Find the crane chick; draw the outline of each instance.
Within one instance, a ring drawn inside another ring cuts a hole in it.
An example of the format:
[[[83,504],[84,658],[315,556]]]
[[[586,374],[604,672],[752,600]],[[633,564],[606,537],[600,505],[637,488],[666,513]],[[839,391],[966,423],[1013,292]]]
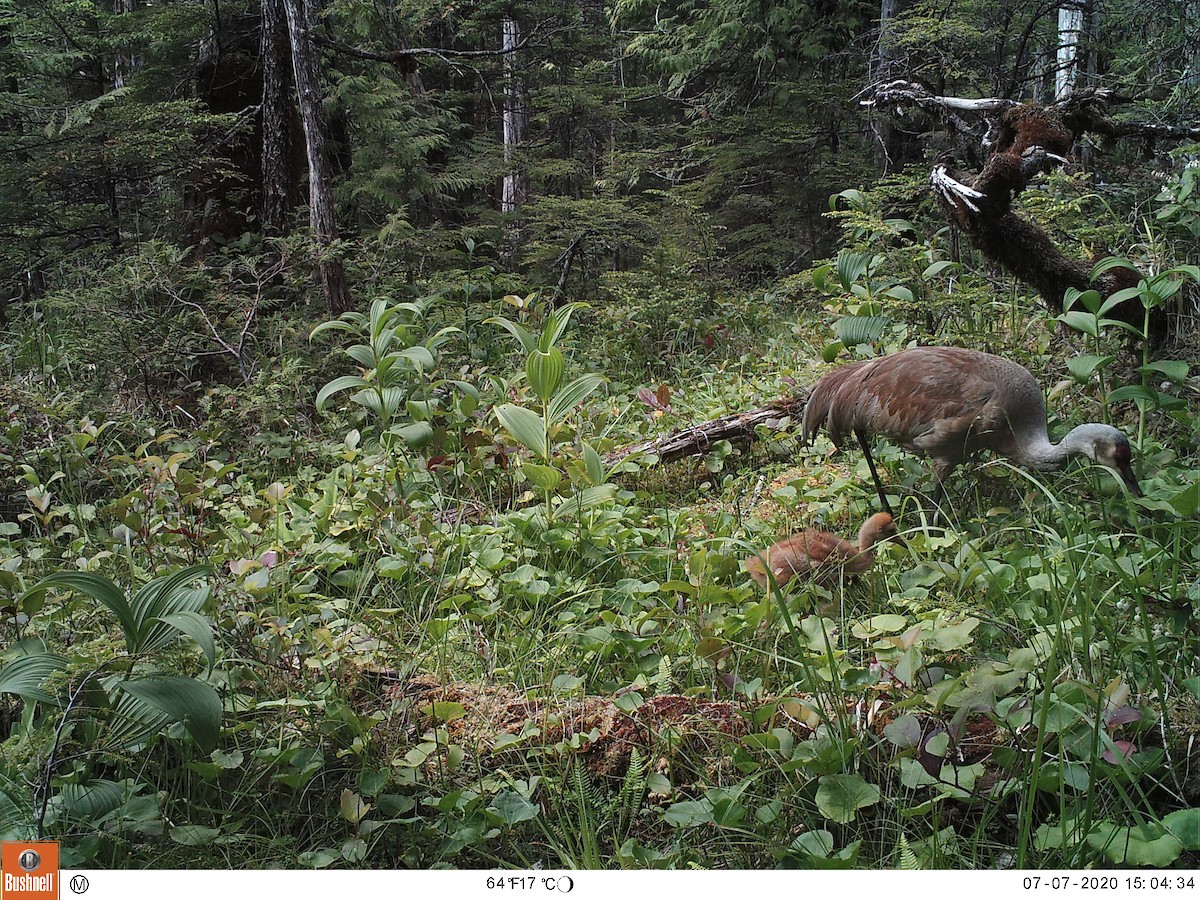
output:
[[[1082,455],[1115,471],[1135,496],[1143,496],[1132,467],[1132,452],[1127,438],[1118,430],[1105,424],[1087,423],[1072,429],[1058,445],[1048,439],[1046,408],[1040,388],[1030,371],[1015,362],[979,351],[949,347],[922,347],[843,366],[822,377],[812,389],[803,416],[803,436],[810,442],[823,426],[836,446],[841,448],[852,433],[863,450],[883,507],[891,512],[867,444],[870,435],[886,436],[907,449],[932,457],[939,498],[945,478],[968,456],[987,448],[1026,467],[1041,470],[1060,469],[1071,455]]]
[[[860,529],[857,545],[828,532],[810,529],[790,536],[772,546],[763,554],[752,555],[746,559],[744,565],[753,580],[765,589],[769,589],[768,566],[776,584],[781,588],[795,576],[807,577],[820,584],[829,585],[838,582],[842,576],[860,575],[872,567],[876,554],[875,546],[897,534],[892,517],[889,513],[877,513],[866,520]]]

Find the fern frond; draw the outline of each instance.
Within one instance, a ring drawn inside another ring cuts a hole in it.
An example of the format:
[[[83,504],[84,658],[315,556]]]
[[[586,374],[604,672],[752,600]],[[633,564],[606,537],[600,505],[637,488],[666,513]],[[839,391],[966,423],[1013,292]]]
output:
[[[621,786],[613,803],[613,822],[615,834],[622,837],[640,808],[648,782],[648,762],[639,749],[635,747],[631,752],[629,767],[622,781]]]
[[[908,871],[913,871],[921,869],[920,861],[912,849],[905,834],[902,831],[899,836],[898,846],[899,852],[899,860],[898,869]]]

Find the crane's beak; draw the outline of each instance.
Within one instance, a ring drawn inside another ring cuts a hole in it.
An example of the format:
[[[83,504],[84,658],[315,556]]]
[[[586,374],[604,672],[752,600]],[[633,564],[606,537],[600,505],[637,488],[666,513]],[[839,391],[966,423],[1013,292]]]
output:
[[[1132,467],[1129,463],[1122,463],[1116,470],[1131,493],[1136,497],[1140,498],[1144,496]]]

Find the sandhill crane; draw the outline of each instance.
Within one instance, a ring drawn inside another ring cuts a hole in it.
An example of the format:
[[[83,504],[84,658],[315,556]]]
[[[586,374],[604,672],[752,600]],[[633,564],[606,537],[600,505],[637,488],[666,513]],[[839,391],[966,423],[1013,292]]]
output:
[[[823,426],[839,449],[852,433],[863,450],[883,507],[891,512],[867,444],[869,435],[886,436],[905,448],[931,457],[938,484],[935,497],[940,498],[945,477],[968,456],[987,448],[1024,466],[1041,470],[1061,468],[1071,455],[1081,454],[1115,471],[1135,496],[1142,496],[1131,462],[1131,448],[1125,435],[1111,426],[1092,422],[1075,427],[1056,445],[1047,436],[1046,410],[1041,390],[1030,372],[1015,362],[983,352],[951,347],[920,347],[879,358],[847,364],[822,377],[810,392],[803,418],[803,433],[809,442]]]
[[[892,516],[887,513],[877,513],[866,520],[860,528],[857,545],[828,532],[810,529],[790,536],[772,546],[765,553],[749,556],[744,563],[747,572],[762,588],[769,589],[768,567],[778,587],[782,587],[795,576],[808,577],[820,584],[831,584],[837,582],[843,574],[849,576],[861,574],[870,569],[874,562],[876,545],[887,540],[896,534]]]

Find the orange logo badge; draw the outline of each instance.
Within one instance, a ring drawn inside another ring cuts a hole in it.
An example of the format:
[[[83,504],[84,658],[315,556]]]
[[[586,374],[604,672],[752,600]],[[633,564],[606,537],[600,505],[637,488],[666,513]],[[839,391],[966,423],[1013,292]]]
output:
[[[59,900],[60,871],[59,866],[59,842],[3,842],[0,846],[0,899],[5,900]]]

